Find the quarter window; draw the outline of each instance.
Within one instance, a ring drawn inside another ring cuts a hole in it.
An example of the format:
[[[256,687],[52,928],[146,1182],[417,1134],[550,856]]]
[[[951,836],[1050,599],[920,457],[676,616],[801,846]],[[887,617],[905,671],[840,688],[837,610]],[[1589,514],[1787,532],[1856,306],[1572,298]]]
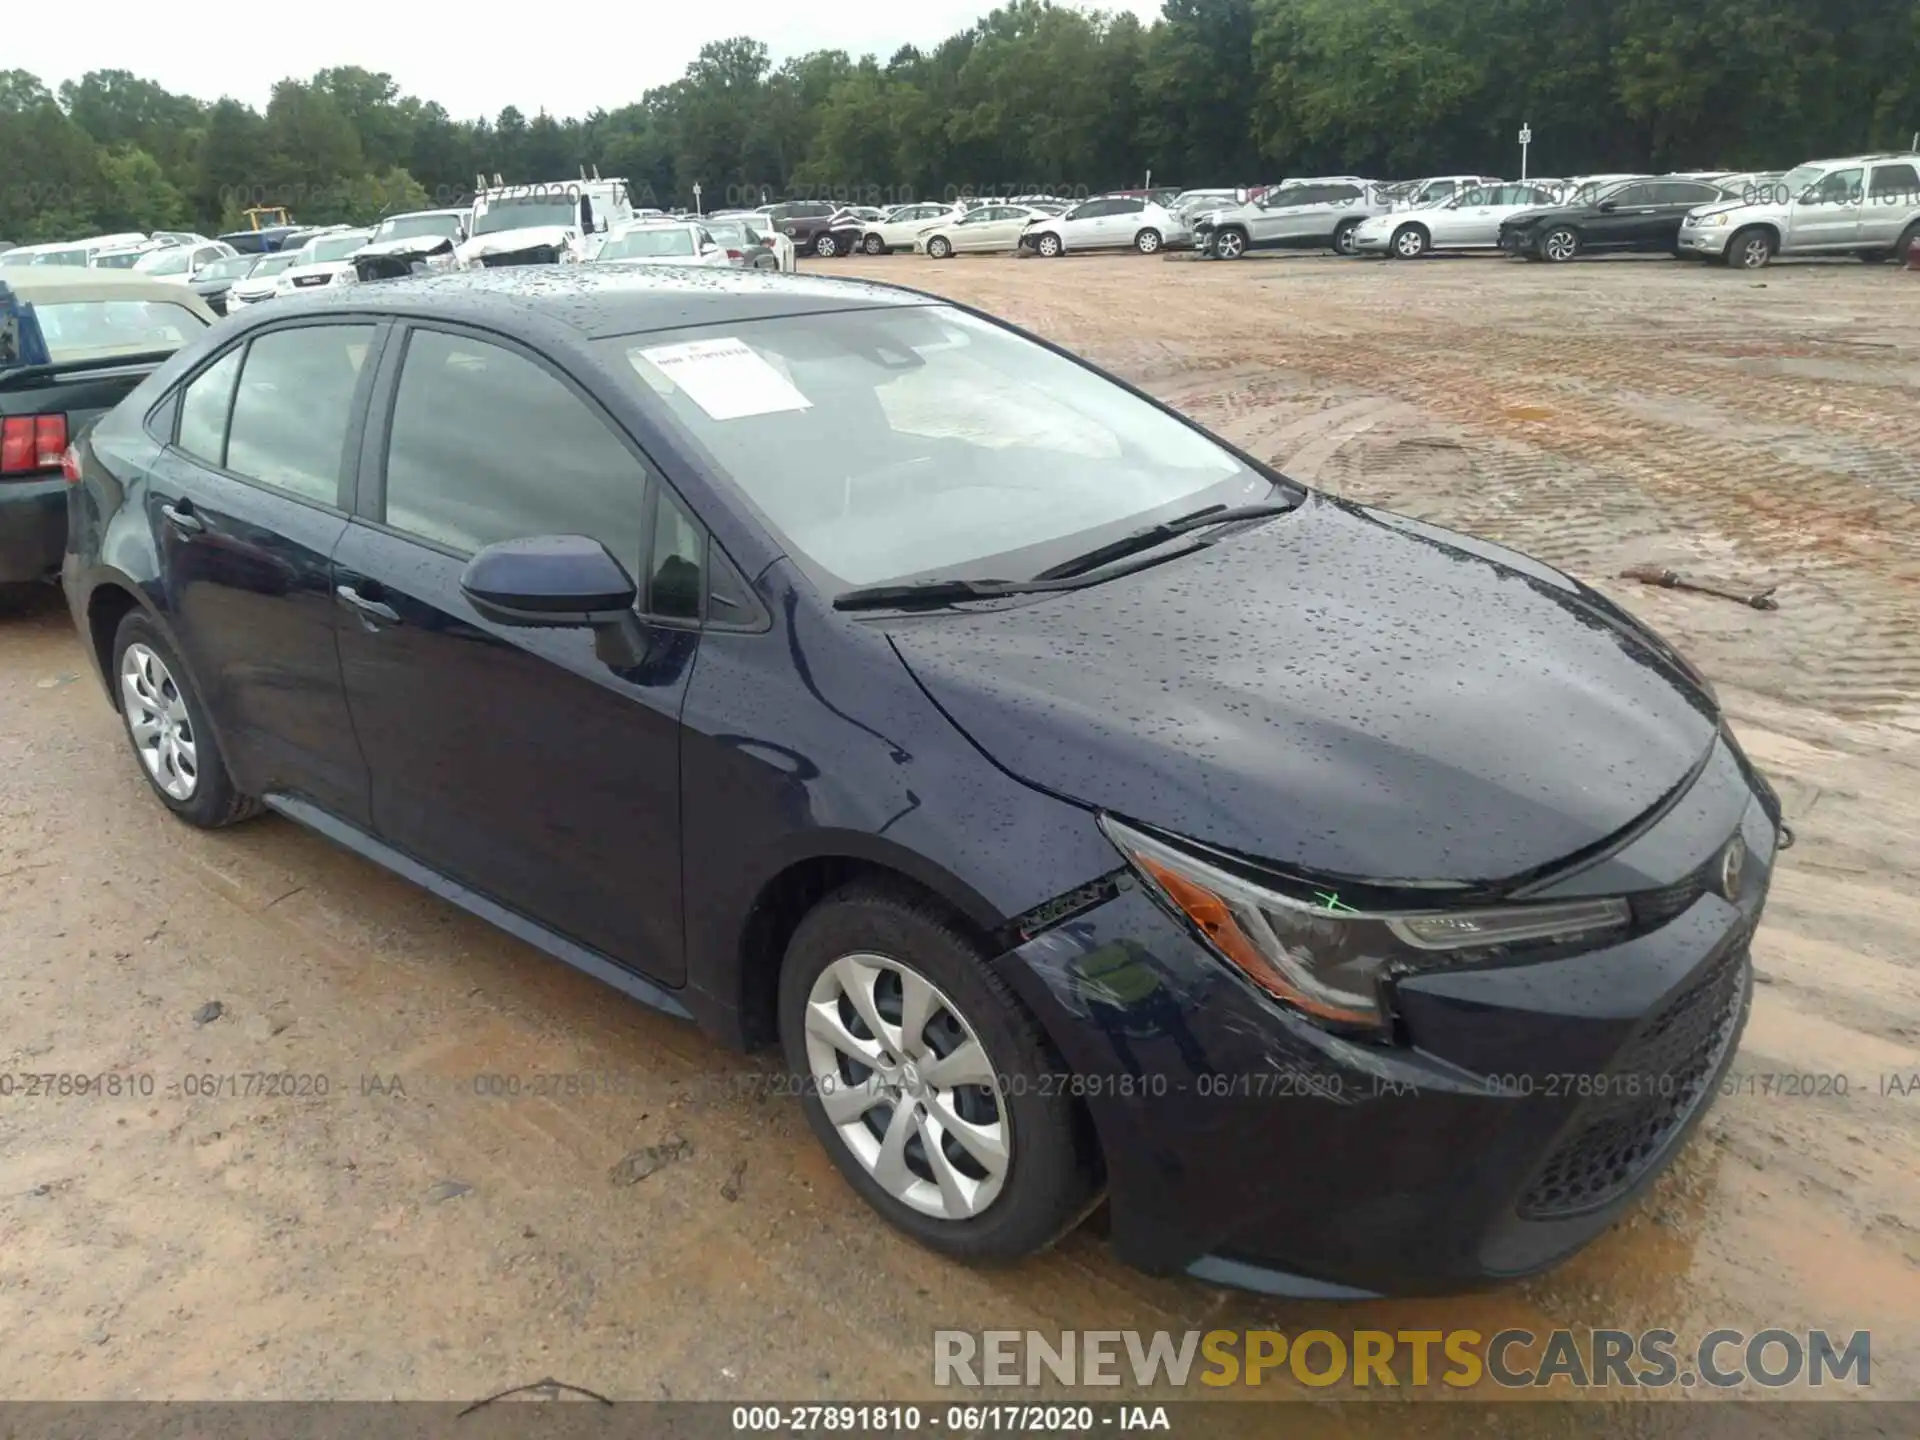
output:
[[[1911,203],[1920,197],[1920,177],[1911,163],[1876,166],[1872,176],[1870,194],[1873,198],[1886,200],[1903,199]]]
[[[330,506],[338,504],[343,455],[359,378],[376,331],[372,325],[316,325],[275,331],[258,336],[248,346],[233,399],[224,468],[297,496]]]
[[[193,380],[182,393],[177,446],[184,452],[217,467],[223,464],[228,419],[233,397],[235,379],[239,369],[240,349],[231,350]]]
[[[386,464],[385,521],[391,526],[466,554],[503,540],[553,534],[585,535],[602,542],[632,575],[639,575],[645,474],[640,464],[602,418],[548,370],[512,350],[464,336],[420,329],[409,340],[393,413]]]
[[[657,489],[654,537],[647,571],[646,608],[650,613],[667,618],[694,620],[700,619],[703,561],[705,550],[704,535],[692,518],[662,489]]]

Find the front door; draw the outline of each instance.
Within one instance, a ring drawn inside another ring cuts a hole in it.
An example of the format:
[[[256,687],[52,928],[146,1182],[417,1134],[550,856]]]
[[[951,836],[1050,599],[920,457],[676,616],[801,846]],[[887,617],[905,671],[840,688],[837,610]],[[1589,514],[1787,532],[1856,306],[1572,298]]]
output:
[[[1835,250],[1856,248],[1860,244],[1864,171],[1860,166],[1829,173],[1791,203],[1787,223],[1787,248],[1795,250]]]
[[[210,713],[218,716],[236,784],[245,794],[291,793],[362,826],[368,818],[368,775],[343,698],[329,568],[332,553],[348,524],[343,502],[380,333],[375,324],[313,323],[264,331],[220,356],[183,387],[175,438],[148,473],[146,503],[162,554],[169,612],[182,650]]]
[[[680,913],[679,716],[698,636],[673,595],[655,600],[644,663],[617,672],[599,658],[589,630],[500,627],[480,618],[460,593],[459,578],[471,553],[500,540],[552,534],[587,535],[604,543],[646,590],[649,576],[695,548],[689,520],[668,505],[663,524],[648,525],[655,487],[644,462],[601,411],[550,366],[530,353],[462,331],[413,328],[400,361],[384,449],[372,442],[358,512],[334,554],[342,669],[349,708],[372,775],[372,825],[381,839],[465,885],[627,966],[670,985],[684,979]]]

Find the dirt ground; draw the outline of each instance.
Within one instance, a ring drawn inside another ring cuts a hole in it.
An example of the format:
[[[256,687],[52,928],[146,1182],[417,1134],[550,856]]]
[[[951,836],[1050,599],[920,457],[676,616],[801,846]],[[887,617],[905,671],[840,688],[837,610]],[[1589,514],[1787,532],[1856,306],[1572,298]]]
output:
[[[281,819],[197,834],[154,804],[57,602],[0,626],[0,1070],[152,1076],[151,1095],[0,1099],[0,1397],[473,1397],[549,1375],[620,1398],[931,1397],[931,1332],[938,1327],[1038,1329],[1642,1327],[1873,1330],[1874,1394],[1920,1398],[1920,1082],[1920,908],[1920,276],[1849,263],[1778,267],[1753,275],[1636,259],[1548,267],[1481,259],[1395,264],[1300,257],[1222,264],[1127,256],[1040,261],[890,257],[825,266],[940,289],[1080,349],[1304,480],[1519,546],[1601,586],[1677,640],[1714,679],[1747,747],[1779,784],[1800,843],[1785,856],[1754,951],[1760,984],[1737,1076],[1680,1163],[1618,1228],[1553,1275],[1464,1299],[1340,1305],[1277,1302],[1122,1269],[1090,1229],[1014,1271],[969,1272],[880,1226],[836,1176],[789,1101],[765,1092],[771,1059],[735,1057]],[[1624,565],[1649,562],[1779,586],[1775,613],[1611,579]],[[596,1093],[569,1099],[476,1095],[474,1076],[591,1076]],[[228,1093],[264,1071],[293,1077],[293,1096]],[[1338,1433],[1401,1429],[1348,1415]]]

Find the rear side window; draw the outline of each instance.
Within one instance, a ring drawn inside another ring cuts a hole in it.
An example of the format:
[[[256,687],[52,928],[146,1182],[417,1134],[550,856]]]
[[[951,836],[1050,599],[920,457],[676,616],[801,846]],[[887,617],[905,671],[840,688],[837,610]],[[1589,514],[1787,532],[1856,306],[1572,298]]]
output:
[[[177,448],[215,467],[223,465],[227,425],[241,353],[237,348],[228,352],[185,387],[181,401]]]
[[[586,535],[605,544],[632,576],[639,576],[646,476],[639,462],[596,412],[548,370],[512,350],[461,335],[418,329],[408,343],[391,425],[386,468],[385,523],[464,554],[507,539],[554,534]]]
[[[261,334],[247,347],[233,401],[224,468],[306,500],[338,506],[343,457],[357,384],[375,333],[372,325],[312,325]]]
[[[1911,163],[1877,166],[1872,175],[1870,194],[1877,199],[1905,199],[1911,202],[1920,200],[1920,177]]]

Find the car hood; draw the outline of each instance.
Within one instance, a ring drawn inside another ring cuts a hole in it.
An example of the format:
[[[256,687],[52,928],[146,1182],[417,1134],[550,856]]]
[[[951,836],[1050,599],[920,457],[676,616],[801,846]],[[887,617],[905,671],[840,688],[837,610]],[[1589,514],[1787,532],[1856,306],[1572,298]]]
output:
[[[1704,204],[1695,207],[1688,212],[1687,218],[1691,219],[1742,210],[1752,210],[1756,212],[1767,210],[1777,210],[1783,207],[1766,202],[1754,202],[1735,199]]]
[[[1316,877],[1497,887],[1617,835],[1684,782],[1716,739],[1716,705],[1671,650],[1600,596],[1516,552],[1414,521],[1315,495],[1294,512],[1194,554],[1093,586],[986,611],[906,618],[889,626],[898,654],[935,701],[990,759],[1022,780],[1082,803]]]
[[[454,243],[453,237],[444,235],[423,235],[395,238],[384,241],[370,242],[354,253],[354,259],[371,256],[418,255],[423,256],[452,250]]]
[[[470,238],[459,246],[456,253],[464,261],[497,254],[508,254],[541,246],[566,247],[574,243],[575,231],[570,227],[559,225],[526,227],[489,233]]]

